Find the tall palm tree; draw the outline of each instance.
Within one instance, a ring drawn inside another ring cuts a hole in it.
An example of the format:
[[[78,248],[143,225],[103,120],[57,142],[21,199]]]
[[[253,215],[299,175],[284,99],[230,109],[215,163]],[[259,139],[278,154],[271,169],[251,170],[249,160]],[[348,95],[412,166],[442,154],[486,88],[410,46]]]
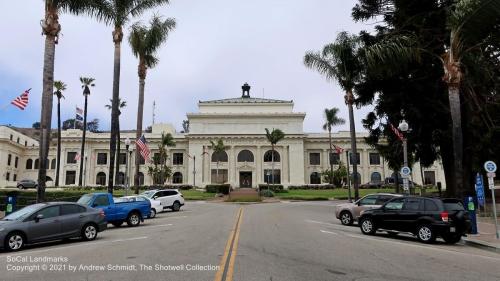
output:
[[[274,169],[275,149],[275,145],[285,137],[285,136],[284,132],[279,129],[275,129],[273,128],[270,132],[268,128],[265,128],[267,141],[268,140],[271,144],[272,151],[272,155],[271,178],[271,184],[275,184],[274,173]],[[269,184],[268,187],[269,189]]]
[[[162,22],[159,16],[154,16],[150,22],[149,28],[138,23],[133,25],[129,37],[129,42],[132,48],[133,53],[139,60],[138,70],[139,82],[139,91],[138,106],[137,119],[136,138],[138,139],[142,134],[144,100],[145,81],[148,67],[150,70],[158,63],[158,59],[155,55],[156,52],[167,38],[170,31],[175,28],[175,20],[169,18]],[[137,187],[139,184],[139,176],[140,153],[138,149],[136,151],[136,161],[134,177],[134,182]]]
[[[84,163],[85,153],[84,155],[86,137],[87,123],[87,111],[88,99],[88,95],[90,95],[90,88],[88,87],[93,87],[95,86],[94,82],[95,80],[94,78],[84,77],[80,77],[80,81],[82,85],[83,92],[84,98],[85,96],[84,111],[83,130],[82,141],[80,157],[80,165],[79,182],[79,186],[82,186],[83,173]]]
[[[226,151],[226,147],[224,144],[222,139],[218,139],[217,142],[211,141],[210,140],[211,146],[210,148],[213,150],[213,154],[220,154]],[[216,166],[216,182],[219,183],[219,163],[220,163],[219,159],[217,159]]]
[[[56,90],[54,93],[58,100],[57,103],[57,115],[58,129],[57,140],[58,144],[57,149],[56,172],[55,186],[58,187],[59,185],[60,166],[61,152],[61,117],[60,102],[61,98],[65,98],[61,91],[65,91],[67,89],[67,85],[64,82],[60,81],[54,81],[54,88],[55,86]]]
[[[450,34],[449,41],[442,54],[436,58],[442,63],[444,74],[442,79],[447,86],[452,126],[453,157],[455,186],[447,186],[448,196],[463,197],[466,187],[463,176],[463,138],[460,89],[462,88],[467,66],[462,63],[465,57],[473,53],[478,57],[486,55],[480,50],[489,42],[485,39],[490,37],[497,27],[500,16],[500,0],[481,0],[469,1],[457,1],[447,18],[447,24]],[[373,67],[378,66],[380,61],[387,64],[396,71],[401,67],[403,62],[419,61],[422,55],[436,56],[432,51],[420,46],[418,40],[412,35],[404,35],[393,33],[381,42],[366,48],[366,56],[368,65]],[[479,61],[476,57],[475,61]]]
[[[333,173],[333,164],[330,158],[333,152],[331,131],[333,126],[345,124],[345,120],[344,119],[337,116],[339,109],[334,107],[330,109],[326,108],[325,109],[324,113],[325,121],[326,121],[324,125],[323,124],[323,129],[328,131],[329,135],[329,154],[330,172]],[[330,184],[333,184],[333,177],[330,177]]]
[[[113,85],[111,119],[110,155],[110,159],[108,187],[108,192],[113,193],[114,173],[114,166],[113,164],[115,160],[116,146],[118,131],[119,107],[119,87],[120,77],[121,45],[123,38],[123,28],[132,17],[136,17],[141,15],[148,10],[155,8],[163,4],[168,4],[170,0],[98,0],[104,3],[103,7],[100,11],[100,19],[104,21],[107,24],[112,24],[114,28],[112,34],[114,45],[114,66]]]
[[[120,147],[121,141],[120,130],[121,132],[120,123],[118,119],[118,125],[117,144],[116,154],[115,167],[115,180],[117,183],[118,179],[119,172],[119,168],[120,162],[119,164],[120,158],[121,149]],[[125,108],[127,104],[127,102],[121,100],[123,99],[119,98],[119,115],[121,115],[121,109]],[[105,105],[106,108],[110,110],[112,109],[112,99],[110,99],[110,104]]]
[[[39,152],[40,166],[38,172],[37,202],[43,202],[45,199],[45,194],[47,167],[47,160],[50,140],[53,96],[54,72],[55,46],[58,42],[61,26],[59,22],[59,14],[64,12],[77,15],[82,14],[87,14],[93,16],[99,17],[102,6],[100,1],[94,0],[45,0],[45,18],[41,21],[42,33],[45,37],[44,57],[43,78],[43,85],[41,105],[40,132]]]
[[[363,68],[363,62],[361,54],[362,51],[360,42],[357,37],[350,35],[346,32],[340,32],[334,43],[330,43],[324,47],[321,53],[317,52],[307,52],[304,58],[304,64],[308,67],[316,70],[323,75],[329,80],[336,80],[345,92],[345,101],[349,110],[349,116],[351,143],[351,154],[353,169],[353,173],[355,196],[356,201],[359,197],[359,182],[357,170],[357,158],[356,135],[353,110],[354,98],[353,90],[357,82],[360,80]]]

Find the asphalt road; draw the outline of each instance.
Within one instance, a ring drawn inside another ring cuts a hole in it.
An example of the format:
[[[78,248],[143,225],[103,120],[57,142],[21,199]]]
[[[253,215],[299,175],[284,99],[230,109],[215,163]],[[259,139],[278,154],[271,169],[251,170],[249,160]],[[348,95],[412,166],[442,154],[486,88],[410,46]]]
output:
[[[301,280],[500,280],[500,255],[461,244],[450,246],[441,242],[431,245],[425,245],[408,236],[393,238],[381,233],[375,236],[363,236],[358,227],[343,227],[332,215],[335,202],[287,202],[245,205],[221,203],[187,202],[180,213],[169,212],[161,214],[137,228],[122,227],[118,228],[111,227],[92,242],[69,241],[30,246],[16,254],[0,252],[0,280],[121,280]]]

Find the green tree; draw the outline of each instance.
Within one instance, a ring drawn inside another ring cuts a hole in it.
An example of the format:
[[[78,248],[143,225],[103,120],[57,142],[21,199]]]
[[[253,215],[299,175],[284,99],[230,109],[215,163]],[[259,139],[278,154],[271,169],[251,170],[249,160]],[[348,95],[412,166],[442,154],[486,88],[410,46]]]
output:
[[[67,89],[67,85],[64,82],[60,81],[54,81],[54,88],[57,90],[53,93],[57,98],[57,120],[58,124],[57,135],[57,152],[56,169],[56,173],[55,186],[58,187],[59,185],[60,166],[61,152],[61,113],[60,102],[61,98],[64,98],[64,95],[61,93]]]
[[[151,19],[149,28],[139,23],[132,25],[129,40],[133,53],[139,60],[138,68],[139,84],[138,106],[137,119],[136,138],[140,138],[142,134],[144,100],[145,82],[147,71],[157,65],[159,60],[156,56],[156,53],[161,46],[166,40],[170,31],[175,28],[175,20],[170,18],[163,21],[157,16],[155,16]],[[136,161],[134,177],[135,186],[139,186],[139,150],[136,150]]]
[[[210,147],[213,151],[213,154],[217,155],[220,154],[225,153],[225,152],[227,148],[224,144],[222,139],[218,139],[217,142],[211,141],[213,140],[210,141],[211,145]],[[220,181],[219,174],[219,165],[220,163],[219,158],[221,157],[217,157],[216,168],[216,183],[224,183]]]
[[[84,111],[83,130],[82,141],[80,157],[80,169],[78,185],[82,187],[83,179],[83,172],[84,167],[85,149],[86,135],[87,127],[87,113],[88,97],[90,94],[90,87],[94,87],[95,86],[94,82],[95,80],[94,78],[84,77],[80,77],[80,81],[82,85],[83,93],[83,94],[85,98],[84,107]]]
[[[331,184],[335,186],[336,187],[342,187],[342,186],[346,181],[347,183],[347,169],[345,165],[344,166],[342,162],[339,162],[339,167],[335,170],[331,170],[327,169],[322,173],[323,177],[323,181]]]
[[[118,132],[119,106],[119,87],[120,77],[121,45],[123,38],[123,28],[132,17],[136,17],[151,9],[156,8],[164,4],[168,4],[170,0],[132,0],[128,1],[118,0],[98,0],[104,4],[99,11],[99,18],[107,24],[112,24],[114,28],[112,33],[114,45],[113,90],[112,100],[111,121],[110,152],[110,160],[108,186],[108,191],[112,193],[114,182],[114,165],[116,150],[116,145]]]
[[[40,122],[35,122],[32,124],[32,128],[36,129],[40,129]]]
[[[266,137],[269,143],[270,141],[272,154],[271,178],[271,184],[275,184],[274,171],[274,160],[276,155],[275,154],[275,148],[276,144],[285,138],[285,136],[284,132],[279,129],[275,129],[273,128],[270,132],[268,128],[265,128],[266,136]],[[268,188],[269,190],[269,186],[268,184]]]
[[[323,129],[328,131],[329,135],[329,158],[330,158],[333,152],[332,136],[331,135],[332,127],[335,126],[345,124],[345,120],[344,119],[337,116],[339,109],[335,107],[330,109],[326,108],[325,109],[324,114],[325,120],[325,124],[323,125]],[[330,166],[330,171],[333,171],[333,162],[329,160]],[[330,177],[331,181],[328,183],[333,184],[333,177]]]
[[[176,143],[171,133],[162,133],[162,137],[158,146],[158,154],[153,156],[153,164],[148,167],[148,174],[152,177],[155,184],[159,184],[164,185],[165,181],[169,180],[172,174],[172,170],[170,166],[168,161],[169,157],[169,147],[175,147]],[[139,186],[137,183],[135,193],[138,194],[139,192]]]
[[[334,43],[330,43],[324,47],[321,53],[317,52],[307,52],[304,58],[304,64],[308,67],[316,70],[327,78],[327,80],[336,80],[345,92],[345,101],[348,107],[351,139],[351,150],[353,161],[353,175],[357,176],[357,162],[356,157],[357,153],[356,140],[356,133],[354,119],[353,106],[355,99],[353,91],[356,85],[360,81],[364,67],[364,63],[362,54],[363,52],[360,40],[355,36],[350,35],[344,31],[338,34]],[[358,181],[354,180],[355,200],[359,199]]]
[[[119,172],[120,158],[119,156],[121,152],[121,146],[120,148],[121,140],[121,131],[120,122],[118,118],[118,129],[116,147],[115,171],[115,180],[117,183]],[[119,98],[119,116],[121,116],[121,110],[127,106],[127,102]],[[110,100],[110,104],[105,105],[106,108],[110,110],[112,109],[112,105],[113,103],[111,98]],[[139,159],[141,153],[137,153],[140,155],[136,155],[136,159]],[[136,138],[138,139],[140,136]]]

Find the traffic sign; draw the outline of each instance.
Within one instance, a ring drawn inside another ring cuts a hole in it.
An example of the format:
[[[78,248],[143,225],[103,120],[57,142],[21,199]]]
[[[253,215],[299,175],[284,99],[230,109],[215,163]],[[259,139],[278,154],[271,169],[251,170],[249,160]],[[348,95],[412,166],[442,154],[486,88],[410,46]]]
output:
[[[484,192],[483,181],[481,176],[478,172],[476,176],[476,181],[475,188],[478,201],[478,202],[480,206],[484,206],[485,202],[485,197]]]
[[[492,177],[488,177],[488,183],[489,189],[495,189],[494,182],[494,178]]]
[[[401,168],[401,173],[403,177],[406,177],[410,176],[411,172],[411,169],[408,167],[406,166]]]
[[[484,170],[485,168],[486,172],[491,173],[495,173],[497,169],[497,165],[492,161],[486,161],[484,164]]]

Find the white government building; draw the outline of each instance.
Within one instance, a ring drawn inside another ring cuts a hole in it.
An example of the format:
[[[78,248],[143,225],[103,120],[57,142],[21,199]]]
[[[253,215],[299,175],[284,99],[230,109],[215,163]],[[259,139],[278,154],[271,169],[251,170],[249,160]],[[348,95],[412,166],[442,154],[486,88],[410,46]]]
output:
[[[241,97],[217,100],[203,101],[198,102],[198,112],[186,114],[190,125],[189,133],[178,133],[171,124],[154,124],[151,131],[144,134],[153,155],[157,149],[162,133],[172,133],[177,146],[169,148],[169,160],[173,173],[170,184],[189,184],[203,187],[216,181],[217,160],[219,160],[219,180],[229,183],[234,187],[255,187],[266,182],[270,177],[271,163],[271,146],[265,135],[265,128],[279,128],[286,134],[285,138],[276,145],[277,154],[274,165],[275,181],[285,186],[321,183],[321,173],[329,168],[329,161],[346,163],[347,156],[345,152],[340,155],[334,153],[329,158],[329,144],[328,133],[304,133],[303,122],[306,114],[293,111],[294,101],[257,98],[250,97],[248,90]],[[39,163],[39,153],[38,142],[33,136],[33,129],[0,126],[0,187],[16,186],[16,182],[22,179],[37,179]],[[110,132],[95,133],[87,132],[86,139],[86,158],[83,183],[88,186],[106,185],[108,177]],[[361,184],[382,181],[393,173],[378,152],[364,142],[367,133],[357,133],[358,171]],[[75,161],[75,155],[80,154],[82,134],[81,130],[70,129],[62,132],[62,145],[60,179],[60,186],[73,186],[78,184],[80,161]],[[436,162],[433,166],[421,170],[418,162],[413,166],[412,180],[417,183],[435,184],[440,182],[445,189],[444,175],[441,163]],[[121,147],[119,185],[124,183],[126,169],[124,140],[128,138],[133,141],[135,137],[135,131],[121,131]],[[55,137],[51,142],[49,155],[48,186],[54,185],[56,162],[57,141]],[[332,134],[333,143],[347,151],[350,149],[350,136],[348,130]],[[214,141],[221,138],[227,147],[226,152],[220,155],[214,154],[210,147],[210,140]],[[153,185],[152,177],[147,174],[147,163],[140,166],[140,184]],[[131,153],[130,171],[134,171],[135,153]],[[135,145],[130,145],[131,149],[135,149]],[[352,173],[352,165],[349,168]]]

